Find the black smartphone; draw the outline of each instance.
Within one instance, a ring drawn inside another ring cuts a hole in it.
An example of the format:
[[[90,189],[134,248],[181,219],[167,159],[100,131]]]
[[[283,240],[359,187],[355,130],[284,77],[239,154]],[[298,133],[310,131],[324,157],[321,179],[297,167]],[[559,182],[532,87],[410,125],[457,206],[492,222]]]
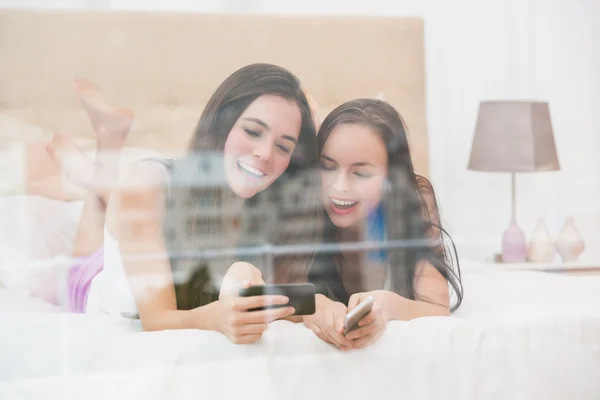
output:
[[[258,285],[240,289],[239,294],[240,297],[247,297],[267,295],[281,295],[286,296],[289,300],[289,304],[279,305],[271,305],[252,309],[248,311],[257,311],[292,306],[295,310],[294,315],[311,315],[315,313],[315,288],[314,284],[308,283],[300,284],[276,284]]]

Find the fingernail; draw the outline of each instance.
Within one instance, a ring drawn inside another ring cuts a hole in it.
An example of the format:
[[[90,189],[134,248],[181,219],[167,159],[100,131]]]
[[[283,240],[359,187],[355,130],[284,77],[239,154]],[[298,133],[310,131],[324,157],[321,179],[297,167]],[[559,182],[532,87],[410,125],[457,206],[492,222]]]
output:
[[[281,297],[277,297],[277,302],[280,303],[284,304],[289,302],[289,298],[284,296],[279,296]]]

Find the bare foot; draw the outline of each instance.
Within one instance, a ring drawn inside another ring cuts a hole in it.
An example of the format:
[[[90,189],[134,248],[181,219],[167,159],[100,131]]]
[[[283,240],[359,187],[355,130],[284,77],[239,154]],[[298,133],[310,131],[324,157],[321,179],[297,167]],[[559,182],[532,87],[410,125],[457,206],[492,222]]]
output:
[[[98,142],[98,147],[108,146],[109,147],[122,147],[133,123],[134,115],[133,111],[127,108],[108,105],[105,101],[96,85],[87,79],[81,78],[74,81],[78,95],[79,95],[82,105],[86,111],[95,130]]]
[[[63,132],[56,132],[46,147],[49,156],[59,164],[62,177],[69,182],[75,185],[86,188],[91,185],[94,175],[95,168],[93,162],[78,148],[69,135]]]

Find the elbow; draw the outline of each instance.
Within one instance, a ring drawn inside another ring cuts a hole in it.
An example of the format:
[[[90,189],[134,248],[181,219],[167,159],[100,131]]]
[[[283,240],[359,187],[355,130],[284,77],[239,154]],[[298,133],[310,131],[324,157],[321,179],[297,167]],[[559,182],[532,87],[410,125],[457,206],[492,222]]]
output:
[[[426,300],[419,300],[414,303],[413,312],[411,313],[412,319],[423,317],[443,317],[450,316],[451,312],[449,306],[444,304],[439,303]]]
[[[430,313],[431,316],[450,316],[451,314],[450,309],[448,306],[440,304],[433,304],[429,303]]]
[[[446,307],[440,307],[438,316],[450,316],[451,314],[450,309]]]
[[[147,317],[143,318],[140,318],[142,329],[145,332],[153,332],[160,331],[164,329],[156,319],[155,319]]]
[[[161,331],[169,328],[168,323],[169,316],[162,312],[155,312],[149,313],[140,313],[140,319],[142,330],[145,332],[152,332]]]

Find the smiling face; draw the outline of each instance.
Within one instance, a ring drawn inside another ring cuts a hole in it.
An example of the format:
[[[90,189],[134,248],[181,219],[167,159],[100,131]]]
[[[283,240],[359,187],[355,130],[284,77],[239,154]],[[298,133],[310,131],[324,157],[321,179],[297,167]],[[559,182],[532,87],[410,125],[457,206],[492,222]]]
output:
[[[291,155],[297,143],[302,121],[300,109],[295,102],[273,95],[263,95],[254,100],[240,116],[230,131],[224,147],[225,176],[228,184],[235,194],[244,198],[249,198],[270,186],[287,168],[290,162]]]
[[[388,157],[385,144],[379,134],[361,124],[340,124],[332,130],[323,147],[321,154],[322,188],[322,198],[325,209],[334,225],[341,228],[353,227],[364,220],[381,202],[383,189],[387,174]]]

